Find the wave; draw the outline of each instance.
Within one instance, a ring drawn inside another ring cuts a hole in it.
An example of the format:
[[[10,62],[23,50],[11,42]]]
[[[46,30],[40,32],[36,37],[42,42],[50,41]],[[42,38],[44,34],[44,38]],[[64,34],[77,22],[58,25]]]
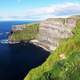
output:
[[[0,32],[0,35],[9,34],[9,32]]]
[[[0,40],[0,43],[3,44],[8,44],[9,43],[8,39],[2,39],[4,40]]]

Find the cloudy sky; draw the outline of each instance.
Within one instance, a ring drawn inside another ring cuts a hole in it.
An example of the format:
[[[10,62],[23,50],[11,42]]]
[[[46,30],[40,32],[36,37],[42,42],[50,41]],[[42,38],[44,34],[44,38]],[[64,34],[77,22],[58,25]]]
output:
[[[76,15],[78,14],[79,16],[80,12],[80,0],[0,0],[0,20],[41,20],[52,17],[64,17],[72,15]]]

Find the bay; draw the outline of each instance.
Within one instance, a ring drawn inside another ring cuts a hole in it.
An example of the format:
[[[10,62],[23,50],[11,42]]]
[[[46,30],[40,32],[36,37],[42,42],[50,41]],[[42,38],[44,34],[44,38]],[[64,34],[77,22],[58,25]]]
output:
[[[36,46],[29,43],[26,44],[22,43],[24,44],[18,43],[20,44],[12,44],[14,45],[8,44],[0,44],[0,80],[23,80],[24,78],[31,69],[40,65],[46,60],[49,55],[49,53],[41,48]],[[31,22],[33,21],[0,21],[0,40],[3,40],[8,38],[8,33],[10,32],[12,25],[23,24],[33,23]]]

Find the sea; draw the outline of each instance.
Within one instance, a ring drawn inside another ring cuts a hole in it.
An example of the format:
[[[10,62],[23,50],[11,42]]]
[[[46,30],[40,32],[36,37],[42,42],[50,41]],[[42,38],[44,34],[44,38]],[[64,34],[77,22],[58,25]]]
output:
[[[10,44],[0,43],[0,80],[23,80],[31,69],[32,69],[39,66],[40,65],[46,60],[49,55],[49,52],[45,51],[45,50],[30,43],[22,44],[21,43],[17,44]],[[13,25],[22,24],[26,24],[33,23],[33,21],[0,21],[0,41],[8,39],[9,33],[10,32]]]

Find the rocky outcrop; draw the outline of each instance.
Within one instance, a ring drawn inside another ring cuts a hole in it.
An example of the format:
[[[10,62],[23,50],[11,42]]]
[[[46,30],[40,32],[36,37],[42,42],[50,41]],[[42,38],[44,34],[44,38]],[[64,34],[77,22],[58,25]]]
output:
[[[31,40],[32,43],[45,49],[48,51],[52,51],[56,49],[57,48],[59,44],[59,40],[61,39],[65,39],[68,38],[73,35],[72,33],[72,29],[75,27],[76,23],[76,22],[75,18],[71,17],[72,18],[65,18],[67,19],[63,18],[57,18],[53,19],[53,18],[45,20],[46,21],[41,22],[39,26],[40,28],[39,29],[39,33],[36,39],[37,40]]]

